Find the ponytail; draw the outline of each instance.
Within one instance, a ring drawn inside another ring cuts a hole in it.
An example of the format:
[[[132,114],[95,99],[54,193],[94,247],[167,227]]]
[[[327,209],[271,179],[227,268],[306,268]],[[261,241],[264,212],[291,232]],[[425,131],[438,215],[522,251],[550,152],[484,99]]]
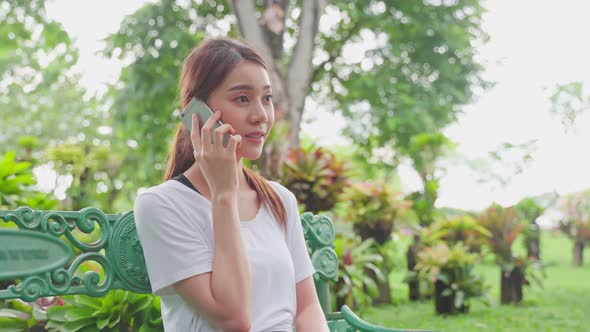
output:
[[[180,125],[177,127],[174,140],[172,146],[171,145],[166,169],[164,173],[163,181],[167,181],[189,169],[195,162],[192,145],[189,132]]]
[[[269,184],[267,179],[250,169],[243,167],[244,174],[248,183],[257,193],[257,195],[266,206],[270,208],[274,216],[279,222],[281,225],[286,226],[286,221],[287,217],[285,208],[277,194]]]

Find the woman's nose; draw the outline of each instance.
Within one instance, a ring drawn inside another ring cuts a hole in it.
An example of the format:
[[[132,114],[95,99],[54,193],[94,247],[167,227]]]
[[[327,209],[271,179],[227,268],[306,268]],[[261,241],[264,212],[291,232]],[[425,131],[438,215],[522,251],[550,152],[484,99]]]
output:
[[[251,116],[252,121],[257,123],[262,122],[267,122],[268,120],[268,116],[267,111],[265,107],[262,102],[258,102],[254,104]]]

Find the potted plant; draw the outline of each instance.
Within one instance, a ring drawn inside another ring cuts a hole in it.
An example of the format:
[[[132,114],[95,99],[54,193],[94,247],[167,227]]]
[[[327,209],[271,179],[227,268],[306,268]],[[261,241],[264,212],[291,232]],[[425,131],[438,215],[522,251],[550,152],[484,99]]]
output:
[[[474,274],[473,268],[478,259],[478,255],[473,253],[469,253],[466,247],[460,242],[450,248],[444,243],[439,243],[433,246],[423,248],[418,254],[418,262],[415,268],[419,278],[428,278],[434,286],[434,297],[435,309],[437,314],[445,314],[464,313],[468,312],[471,299],[477,298],[489,304],[489,287],[485,285],[483,279]]]
[[[573,265],[578,266],[583,265],[583,256],[585,244],[590,242],[590,190],[584,192],[570,195],[562,199],[559,205],[563,216],[562,220],[559,221],[559,229],[573,241]]]
[[[379,291],[378,286],[374,279],[367,275],[367,270],[371,270],[376,275],[378,280],[384,281],[385,277],[379,267],[383,259],[375,245],[374,239],[367,239],[363,241],[357,236],[350,237],[338,234],[335,241],[335,251],[339,259],[338,277],[338,281],[333,285],[336,296],[336,308],[340,308],[344,303],[350,307],[355,308],[371,305],[373,299],[379,295]]]
[[[384,183],[371,182],[368,181],[359,183],[358,182],[352,183],[346,188],[342,197],[344,208],[342,213],[345,220],[352,222],[354,231],[364,240],[372,237],[377,243],[382,244],[389,240],[394,226],[394,222],[397,216],[409,209],[411,203],[402,199],[402,194],[393,190],[390,186]]]
[[[422,233],[422,243],[426,246],[442,241],[448,244],[455,244],[459,242],[463,243],[469,252],[480,253],[487,240],[492,234],[474,218],[468,215],[461,215],[446,219],[440,219],[436,221],[429,227],[424,229]]]
[[[533,258],[540,260],[540,246],[541,230],[537,222],[537,220],[546,210],[532,198],[525,198],[518,203],[515,207],[522,217],[528,224],[524,230],[525,240],[525,244],[527,251],[527,256]]]
[[[499,264],[501,269],[501,303],[504,304],[521,302],[523,298],[523,286],[530,284],[525,276],[532,274],[526,271],[527,267],[532,266],[540,268],[540,264],[536,259],[524,257],[519,257],[513,254],[512,250],[512,246],[516,238],[525,230],[526,223],[514,206],[505,208],[499,205],[494,203],[479,215],[479,220],[481,225],[487,228],[491,235],[488,239],[488,245],[495,255],[497,264]]]
[[[282,183],[294,193],[297,198],[299,203],[304,206],[304,210],[314,213],[331,210],[338,201],[340,196],[347,185],[349,168],[346,162],[337,159],[335,154],[325,149],[310,144],[306,147],[294,148],[290,149],[282,170]]]

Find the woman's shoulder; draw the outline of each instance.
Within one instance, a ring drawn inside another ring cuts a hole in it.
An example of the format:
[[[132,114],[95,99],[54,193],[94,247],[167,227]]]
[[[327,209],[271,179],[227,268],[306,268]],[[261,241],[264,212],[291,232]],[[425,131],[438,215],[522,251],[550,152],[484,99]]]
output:
[[[170,207],[177,209],[181,209],[182,206],[188,205],[198,207],[205,204],[201,199],[195,199],[195,195],[199,195],[183,184],[175,180],[168,180],[152,187],[145,188],[139,191],[135,200],[135,204],[150,205],[156,203],[156,205]],[[188,200],[191,204],[186,204]],[[140,203],[145,202],[145,204]]]
[[[134,202],[134,211],[137,216],[141,216],[145,219],[158,219],[159,224],[173,223],[190,224],[198,222],[206,223],[208,210],[204,199],[197,199],[197,194],[183,184],[175,180],[168,180],[160,184],[140,190]]]
[[[287,200],[288,201],[291,196],[294,197],[294,194],[287,188],[278,182],[272,180],[268,180],[268,182],[275,191],[281,196],[283,200]]]
[[[144,195],[152,195],[157,196],[162,198],[177,194],[179,193],[178,189],[174,180],[168,180],[162,183],[149,187],[140,189],[138,192],[137,199]]]

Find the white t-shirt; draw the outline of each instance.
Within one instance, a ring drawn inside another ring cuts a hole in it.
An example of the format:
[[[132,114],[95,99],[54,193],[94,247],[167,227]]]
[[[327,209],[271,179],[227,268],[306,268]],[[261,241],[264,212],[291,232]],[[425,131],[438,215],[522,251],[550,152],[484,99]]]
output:
[[[153,293],[161,298],[162,315],[165,332],[202,332],[217,331],[176,293],[172,284],[189,277],[211,271],[214,254],[214,239],[211,202],[197,192],[176,180],[170,180],[144,191],[137,197],[134,207],[135,222],[144,253]],[[285,206],[287,217],[286,232],[263,203],[254,220],[240,222],[252,274],[251,331],[292,331],[296,312],[296,284],[315,273],[306,247],[295,196],[286,188],[274,181],[269,182]]]

